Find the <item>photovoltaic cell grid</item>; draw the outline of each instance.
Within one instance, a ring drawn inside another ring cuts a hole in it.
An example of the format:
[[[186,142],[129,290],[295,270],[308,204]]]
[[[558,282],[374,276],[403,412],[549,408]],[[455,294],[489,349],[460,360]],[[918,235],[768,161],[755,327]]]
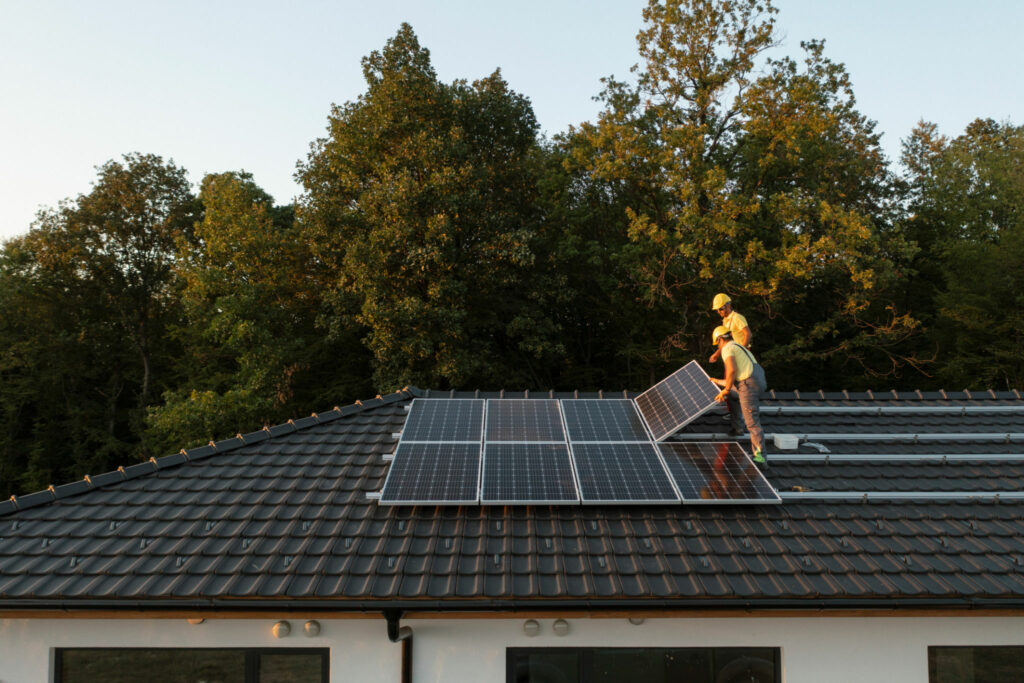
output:
[[[656,441],[660,441],[684,426],[714,406],[718,388],[696,361],[692,361],[674,373],[637,397],[636,402],[638,409]]]
[[[711,408],[718,390],[695,360],[632,401],[621,399],[415,399],[381,495],[381,504],[455,504],[679,503],[777,503],[782,501],[738,443],[651,442],[666,437]]]
[[[484,464],[481,500],[482,504],[554,504],[575,503],[579,500],[574,479],[569,450],[567,444],[503,443],[487,443],[484,452]]]
[[[566,438],[558,401],[553,399],[489,399],[487,407],[487,422],[485,434],[485,440],[489,442],[565,442]]]
[[[649,441],[644,443],[573,443],[572,448],[578,479],[580,498],[583,503],[625,503],[629,504],[678,503],[680,499],[670,481],[654,444]]]
[[[484,401],[480,399],[414,399],[401,436],[402,442],[436,442],[481,441],[484,415]]]
[[[663,442],[658,445],[671,475],[682,496],[684,503],[780,503],[781,499],[738,442]]]
[[[625,399],[576,399],[561,401],[567,432],[570,440],[574,442],[608,442],[649,441],[650,439],[633,401]]]
[[[481,447],[480,443],[400,443],[397,448],[380,497],[380,504],[426,504],[445,505],[474,504],[479,501],[479,490]]]

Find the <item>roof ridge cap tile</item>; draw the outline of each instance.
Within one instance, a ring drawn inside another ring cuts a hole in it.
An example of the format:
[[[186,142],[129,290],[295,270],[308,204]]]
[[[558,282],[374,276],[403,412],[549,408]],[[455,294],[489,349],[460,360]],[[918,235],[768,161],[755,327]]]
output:
[[[0,517],[13,513],[76,495],[193,461],[208,458],[216,454],[222,454],[284,434],[288,434],[354,414],[417,396],[423,392],[416,387],[406,387],[385,396],[379,395],[365,402],[357,401],[341,408],[337,407],[320,415],[314,413],[308,417],[283,423],[244,435],[239,435],[190,449],[183,449],[177,453],[131,464],[94,476],[103,479],[102,483],[94,483],[90,474],[84,478],[19,496],[13,495],[7,500],[0,501]],[[112,476],[115,472],[120,474],[119,479]],[[330,412],[338,413],[329,417]]]

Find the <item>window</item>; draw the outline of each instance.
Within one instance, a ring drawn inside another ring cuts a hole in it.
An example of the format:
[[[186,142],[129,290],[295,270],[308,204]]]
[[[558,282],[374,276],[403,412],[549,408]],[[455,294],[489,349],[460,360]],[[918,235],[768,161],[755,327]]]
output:
[[[56,668],[54,680],[60,683],[86,683],[100,681],[107,683],[291,683],[299,681],[313,683],[328,683],[329,649],[159,649],[129,648],[109,649],[87,648],[63,648],[56,651]]]
[[[775,683],[781,680],[780,650],[776,648],[508,648],[507,653],[507,683],[632,683],[639,680],[648,683],[675,683],[682,680],[691,683]]]
[[[1024,681],[1024,646],[944,646],[946,647],[928,647],[929,683],[975,683]]]

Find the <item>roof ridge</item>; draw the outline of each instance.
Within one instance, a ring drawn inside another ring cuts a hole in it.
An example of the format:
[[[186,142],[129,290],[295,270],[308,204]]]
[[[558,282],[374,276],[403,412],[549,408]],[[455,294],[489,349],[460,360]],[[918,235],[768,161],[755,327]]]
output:
[[[205,459],[217,454],[224,454],[245,446],[306,429],[316,425],[329,423],[338,419],[410,398],[423,395],[422,391],[416,387],[408,386],[393,393],[377,396],[364,402],[359,400],[343,407],[336,406],[325,413],[313,413],[309,416],[262,428],[244,435],[240,433],[233,437],[190,449],[182,449],[177,453],[140,462],[97,475],[87,475],[82,479],[56,486],[52,484],[45,489],[0,501],[0,516],[46,504],[118,482],[132,479],[189,462]]]

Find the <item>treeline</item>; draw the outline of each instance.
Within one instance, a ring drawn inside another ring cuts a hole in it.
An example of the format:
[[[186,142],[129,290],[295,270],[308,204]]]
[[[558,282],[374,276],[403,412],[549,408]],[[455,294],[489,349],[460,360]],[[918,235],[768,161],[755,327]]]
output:
[[[901,173],[882,154],[874,124],[858,111],[847,73],[818,42],[803,43],[799,56],[776,57],[775,10],[759,0],[653,0],[644,13],[634,82],[605,81],[599,118],[542,139],[528,98],[511,90],[498,71],[478,81],[441,82],[409,25],[362,62],[367,88],[357,100],[332,108],[326,137],[316,141],[296,174],[305,191],[295,206],[280,206],[243,171],[206,175],[195,195],[184,170],[154,155],[130,154],[100,167],[92,190],[42,213],[26,234],[6,242],[0,252],[0,493],[32,490],[411,384],[438,389],[641,389],[685,361],[709,356],[713,293],[728,291],[755,331],[754,347],[776,389],[1009,388],[1024,385],[1024,128],[980,119],[952,139],[923,122],[905,138]]]

